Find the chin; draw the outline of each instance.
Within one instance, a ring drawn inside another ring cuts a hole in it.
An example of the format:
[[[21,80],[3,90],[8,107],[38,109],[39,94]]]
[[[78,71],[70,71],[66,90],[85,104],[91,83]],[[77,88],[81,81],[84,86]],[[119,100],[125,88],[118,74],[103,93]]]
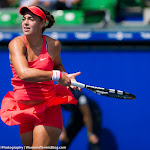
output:
[[[23,30],[24,35],[27,36],[33,35],[33,33],[31,32],[24,32]]]

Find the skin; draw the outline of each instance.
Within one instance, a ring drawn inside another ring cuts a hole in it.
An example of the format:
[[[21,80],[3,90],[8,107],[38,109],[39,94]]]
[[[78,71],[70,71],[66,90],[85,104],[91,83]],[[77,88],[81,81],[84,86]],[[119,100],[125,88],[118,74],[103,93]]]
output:
[[[46,71],[40,70],[33,68],[29,68],[28,63],[25,56],[26,50],[25,44],[22,40],[21,36],[15,38],[10,42],[8,48],[9,46],[10,56],[9,54],[10,61],[13,65],[20,79],[30,82],[36,82],[49,81],[52,79],[52,75],[53,75],[52,71]],[[22,25],[22,29],[24,34],[26,38],[27,48],[27,55],[28,61],[32,61],[36,60],[39,56],[42,48],[43,43],[42,32],[42,28],[44,27],[45,23],[40,18],[29,11],[26,11],[23,17]],[[56,146],[61,132],[61,129],[49,126],[38,125],[36,126],[35,126],[33,131],[20,134],[21,139],[24,146],[32,146],[36,147],[41,146],[52,146],[50,145]],[[61,50],[61,46],[58,40],[51,39],[50,37],[46,36],[47,43],[49,48],[48,51],[54,63],[55,69],[62,71],[66,71],[65,70],[61,62],[60,54]],[[71,78],[75,80],[74,78],[81,73],[79,71],[78,73],[72,74],[71,73],[69,77],[66,75],[62,74],[59,83],[64,86],[70,86],[71,82]],[[18,102],[26,104],[37,104],[37,101],[31,100],[30,102],[24,101],[18,101]],[[38,103],[42,103],[44,101],[38,101]]]
[[[80,0],[75,0],[71,1],[71,3],[72,5],[77,4],[82,1]],[[66,0],[59,0],[60,2],[64,2],[65,4]]]
[[[85,105],[81,105],[79,108],[83,115],[83,119],[84,123],[87,128],[87,132],[92,132],[92,118],[88,104],[83,104]],[[88,137],[89,142],[93,143],[94,144],[98,143],[98,138],[94,133],[89,136]]]
[[[83,116],[83,120],[85,125],[87,128],[87,132],[92,132],[92,118],[88,104],[84,104],[84,105],[79,106],[79,108]],[[91,142],[93,144],[97,144],[99,140],[99,139],[94,133],[89,136],[88,137],[89,142]],[[69,141],[69,137],[68,139],[67,134],[65,129],[64,127],[63,131],[60,136],[60,140],[63,141],[67,142],[68,143]]]

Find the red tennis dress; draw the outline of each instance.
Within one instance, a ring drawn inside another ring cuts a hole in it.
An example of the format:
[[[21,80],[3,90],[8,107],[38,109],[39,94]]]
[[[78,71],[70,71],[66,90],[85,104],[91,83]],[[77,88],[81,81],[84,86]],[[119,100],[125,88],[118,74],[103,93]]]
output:
[[[54,84],[53,81],[35,82],[28,82],[20,79],[17,74],[12,64],[11,65],[13,76],[11,80],[13,87],[13,91],[9,91],[5,96],[2,101],[1,108],[1,118],[4,123],[8,125],[19,125],[20,130],[20,134],[21,133],[27,132],[34,129],[34,125],[38,125],[40,124],[44,125],[57,127],[62,129],[63,124],[62,123],[62,116],[60,104],[77,104],[77,101],[72,94],[70,90],[63,86]],[[44,35],[43,38],[43,46],[41,52],[39,56],[35,61],[29,62],[28,63],[29,67],[47,71],[52,71],[54,66],[54,64],[50,56],[47,51],[46,44],[46,39]],[[43,100],[43,103],[31,105],[27,105],[18,103],[17,100],[24,100],[28,101],[33,100]],[[21,36],[25,44],[26,46],[25,40],[25,36]]]

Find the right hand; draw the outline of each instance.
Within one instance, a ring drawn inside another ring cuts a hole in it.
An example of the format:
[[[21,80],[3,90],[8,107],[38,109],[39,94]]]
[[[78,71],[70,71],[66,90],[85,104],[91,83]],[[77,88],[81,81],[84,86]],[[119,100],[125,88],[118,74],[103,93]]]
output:
[[[77,73],[67,74],[61,73],[61,77],[59,81],[60,85],[70,87],[71,83],[71,80],[76,81],[75,78],[77,76],[81,74],[81,72],[75,72]],[[76,87],[75,86],[75,88],[76,88]],[[79,90],[80,90],[80,89],[79,88]]]
[[[65,129],[66,128],[63,128],[62,132],[59,138],[61,141],[64,141],[68,143],[69,142],[69,138],[67,137],[67,133]]]
[[[66,75],[62,73],[61,72],[61,77],[59,81],[60,85],[65,86],[70,86],[71,84],[71,79]]]
[[[94,134],[90,135],[88,138],[90,143],[91,142],[93,144],[97,144],[99,140],[97,136]]]
[[[71,81],[77,82],[75,78],[77,76],[81,74],[81,72],[78,72],[70,74],[66,75],[71,79]],[[75,90],[75,89],[81,91],[81,88],[79,87],[73,86],[71,85],[70,87]]]

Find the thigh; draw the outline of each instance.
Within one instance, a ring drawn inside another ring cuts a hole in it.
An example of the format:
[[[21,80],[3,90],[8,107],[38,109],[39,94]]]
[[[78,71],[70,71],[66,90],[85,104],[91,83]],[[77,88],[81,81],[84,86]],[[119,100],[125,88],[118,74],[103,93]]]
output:
[[[61,133],[61,129],[59,128],[53,127],[51,126],[37,125],[34,127],[33,134],[33,145],[32,145],[33,147],[44,146],[56,146],[60,135]]]
[[[28,132],[20,134],[21,139],[23,146],[32,146],[33,140],[33,131],[29,131],[31,132]]]
[[[20,124],[19,126],[19,130],[21,139],[23,146],[32,146],[33,140],[33,133],[34,125],[32,124]]]
[[[39,122],[35,122],[35,125],[39,125],[50,126],[62,129],[63,127],[63,121],[61,107],[60,105],[55,105],[57,106],[51,106],[46,109],[44,113],[44,120],[43,118],[42,122],[38,123]]]
[[[43,115],[40,116],[42,116],[41,121],[43,122],[40,122],[36,121],[35,124],[33,131],[33,145],[34,147],[43,146],[56,146],[60,135],[61,133],[62,128],[63,124],[62,118],[62,114],[60,105],[55,105],[57,106],[53,106],[49,107],[45,110]]]

